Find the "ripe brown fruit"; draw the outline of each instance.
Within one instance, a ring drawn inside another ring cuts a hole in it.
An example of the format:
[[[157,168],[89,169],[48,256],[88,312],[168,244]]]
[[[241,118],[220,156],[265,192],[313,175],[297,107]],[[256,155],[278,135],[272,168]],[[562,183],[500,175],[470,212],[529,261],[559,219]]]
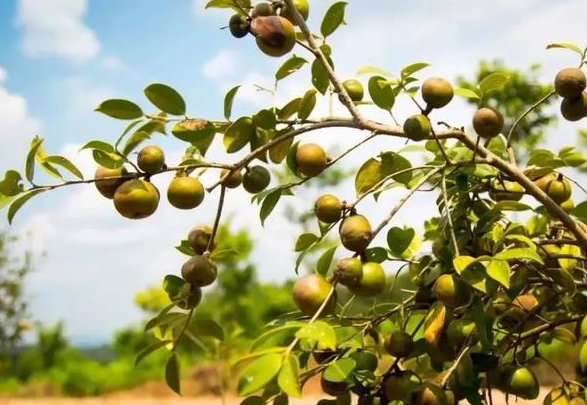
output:
[[[327,157],[325,152],[321,146],[311,143],[310,143],[299,146],[296,152],[295,157],[296,164],[299,172],[306,176],[311,177],[319,175],[325,168],[327,164]]]
[[[272,3],[265,2],[260,2],[255,5],[251,13],[251,17],[253,18],[276,15],[276,10]]]
[[[123,216],[130,219],[140,219],[145,218],[153,214],[157,209],[159,201],[159,192],[152,183],[139,179],[133,179],[125,182],[117,188],[113,198],[116,210]]]
[[[206,257],[197,254],[182,265],[181,272],[183,279],[189,283],[197,287],[203,287],[211,284],[217,279],[217,268],[216,264]]]
[[[322,390],[327,394],[335,397],[340,396],[344,394],[348,391],[348,383],[344,381],[338,382],[333,382],[325,379],[323,374],[320,381]]]
[[[159,147],[155,145],[151,145],[142,148],[139,153],[137,159],[137,164],[140,169],[145,172],[149,174],[153,174],[159,172],[165,165],[165,158],[163,150]]]
[[[342,214],[342,203],[337,197],[330,194],[325,194],[318,198],[315,203],[314,210],[316,217],[321,221],[325,223],[333,223],[339,220]]]
[[[201,301],[202,297],[202,293],[201,288],[192,285],[187,282],[185,288],[190,289],[185,293],[185,297],[182,297],[180,301],[176,305],[180,308],[186,310],[192,309],[198,306]],[[171,301],[175,301],[178,297],[170,297]]]
[[[582,70],[575,68],[567,68],[558,72],[555,78],[555,82],[554,83],[557,94],[562,97],[569,99],[574,99],[578,98],[586,87],[586,77]]]
[[[501,113],[491,108],[484,107],[477,110],[473,117],[473,126],[476,133],[483,138],[492,138],[500,134],[503,128],[504,120]]]
[[[223,179],[226,174],[230,172],[230,174],[222,181],[222,185],[228,188],[232,189],[236,188],[240,186],[243,180],[243,176],[241,172],[237,170],[235,171],[231,171],[228,169],[223,169],[220,174],[220,178]]]
[[[291,51],[295,45],[296,41],[295,29],[290,21],[280,16],[262,16],[254,19],[251,24],[251,32],[255,35],[257,45],[261,51],[270,56],[279,57],[284,55]]]
[[[303,18],[305,20],[307,20],[309,16],[309,4],[308,0],[293,0],[294,7],[296,8]],[[285,5],[281,12],[281,16],[289,20],[292,24],[297,25],[293,16],[292,10],[286,5]]]
[[[471,297],[471,288],[456,276],[452,274],[443,274],[437,278],[433,286],[433,293],[436,298],[448,307],[454,308],[459,307],[468,303]]]
[[[362,276],[358,283],[349,286],[349,290],[354,294],[358,296],[371,297],[377,296],[385,291],[386,287],[386,276],[384,270],[380,264],[373,262],[368,262],[363,264],[362,271]]]
[[[319,309],[325,301],[333,287],[324,277],[319,274],[313,273],[299,278],[294,285],[293,290],[293,299],[296,305],[304,315],[313,316]],[[336,291],[331,296],[322,314],[326,314],[330,313],[335,309],[336,301]]]
[[[409,355],[413,351],[415,346],[414,341],[411,335],[406,332],[402,330],[396,330],[386,337],[384,341],[384,346],[387,352],[391,355],[395,357],[404,357]]]
[[[430,135],[431,129],[430,121],[427,117],[422,114],[417,114],[410,117],[405,121],[403,126],[404,134],[409,138],[417,141],[422,140],[426,138]]]
[[[518,367],[511,372],[507,381],[506,392],[513,395],[529,400],[537,398],[539,393],[539,387],[538,382],[533,372],[528,367]]]
[[[492,184],[492,189],[489,193],[489,195],[493,200],[497,202],[502,201],[519,201],[524,195],[524,188],[518,183],[513,181],[501,180],[496,180]]]
[[[198,225],[189,232],[188,237],[188,242],[191,248],[199,255],[203,254],[206,250],[208,246],[212,232],[212,228],[207,225]],[[215,243],[212,243],[210,250],[211,251],[215,248]]]
[[[423,99],[427,104],[430,107],[438,109],[443,107],[450,103],[454,96],[454,90],[451,84],[443,78],[429,78],[423,82],[421,89]]]
[[[249,31],[249,22],[246,16],[239,14],[234,14],[229,21],[229,29],[232,35],[236,38],[241,38],[247,35]]]
[[[96,170],[94,175],[95,179],[105,179],[105,180],[99,180],[94,183],[98,191],[105,197],[109,199],[113,198],[116,190],[120,185],[126,181],[125,179],[106,179],[104,178],[113,177],[118,177],[126,175],[127,173],[126,169],[123,167],[116,169],[109,169],[102,166],[98,166]]]
[[[582,119],[587,116],[587,92],[584,91],[580,96],[574,99],[564,99],[561,103],[561,113],[566,120],[574,122]]]
[[[204,188],[199,180],[195,178],[187,176],[182,176],[180,177],[175,177],[170,183],[167,192],[167,198],[171,205],[179,209],[192,209],[200,205],[204,199],[205,193]]]
[[[363,264],[361,260],[357,257],[342,258],[336,265],[334,270],[334,274],[337,280],[342,284],[348,287],[354,286],[358,284],[362,278],[363,272]]]
[[[357,102],[362,101],[364,96],[364,90],[361,82],[355,79],[350,79],[343,82],[343,86],[348,94],[352,101]]]
[[[346,218],[342,222],[339,231],[340,238],[343,246],[349,250],[356,252],[362,252],[366,249],[372,238],[372,231],[371,226],[367,218],[361,215],[353,215]]]
[[[242,182],[243,183],[243,187],[248,193],[255,194],[265,190],[270,183],[271,177],[269,171],[265,167],[257,165],[252,167],[245,171]]]

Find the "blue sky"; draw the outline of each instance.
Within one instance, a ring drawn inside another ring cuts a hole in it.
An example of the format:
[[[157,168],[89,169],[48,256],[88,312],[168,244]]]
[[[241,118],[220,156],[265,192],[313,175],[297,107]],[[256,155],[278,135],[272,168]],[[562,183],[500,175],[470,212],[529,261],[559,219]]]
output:
[[[21,167],[26,147],[33,134],[45,136],[48,150],[71,157],[90,175],[94,166],[87,154],[77,154],[78,147],[89,139],[114,139],[123,125],[91,111],[102,98],[123,97],[139,101],[146,108],[141,89],[156,80],[173,85],[185,96],[190,116],[221,117],[223,93],[234,85],[245,84],[234,105],[236,114],[251,112],[272,102],[267,96],[254,91],[252,84],[272,85],[272,75],[282,60],[269,58],[257,51],[251,37],[237,40],[219,28],[226,24],[229,12],[203,10],[204,0],[7,0],[0,3],[0,172],[10,167]],[[116,216],[108,201],[99,198],[92,187],[81,187],[38,198],[22,211],[11,231],[27,236],[36,252],[45,252],[29,282],[33,317],[50,323],[64,318],[66,329],[74,342],[83,344],[107,341],[116,329],[141,319],[132,301],[135,291],[159,282],[164,274],[177,273],[183,259],[172,247],[195,223],[212,221],[216,195],[207,196],[204,206],[193,212],[178,212],[163,205],[157,214],[144,221],[130,222]],[[480,58],[502,57],[509,65],[524,68],[533,62],[543,63],[542,77],[551,79],[558,69],[576,63],[571,52],[544,51],[545,44],[555,41],[585,43],[584,0],[497,0],[489,2],[419,0],[407,2],[376,0],[349,0],[347,23],[332,38],[335,64],[342,77],[351,77],[361,65],[376,65],[393,72],[410,63],[423,60],[433,65],[426,74],[453,78],[458,74],[472,74]],[[259,224],[256,207],[249,208],[247,195],[237,191],[229,196],[235,227],[245,226],[261,236],[253,257],[264,280],[280,280],[293,275],[293,245],[296,229],[276,213],[263,229]],[[325,131],[307,136],[332,150],[341,149],[358,138],[350,131]],[[276,100],[281,103],[301,94],[310,87],[306,71],[282,82]],[[401,212],[397,225],[423,219],[432,208],[430,199],[420,198]],[[575,132],[582,124],[564,124],[555,130],[547,143],[554,148],[573,141]],[[399,148],[402,143],[386,141],[362,149],[342,164],[354,166],[383,148]],[[457,100],[444,111],[447,119],[467,126],[472,108]],[[313,0],[310,25],[316,27],[331,1]],[[308,190],[291,201],[299,210],[308,209],[319,190]],[[154,141],[169,150],[170,159],[178,158],[182,145],[160,136]],[[413,106],[400,100],[395,111],[398,118],[413,113]],[[352,199],[352,178],[333,191]],[[400,190],[385,197],[381,206],[389,206],[401,196]],[[367,203],[375,222],[385,211]],[[213,146],[211,156],[226,160],[219,145]],[[365,113],[379,119],[387,119],[368,107]],[[316,113],[326,112],[326,102],[320,102]],[[155,181],[164,190],[168,177]],[[308,57],[302,48],[295,53]]]

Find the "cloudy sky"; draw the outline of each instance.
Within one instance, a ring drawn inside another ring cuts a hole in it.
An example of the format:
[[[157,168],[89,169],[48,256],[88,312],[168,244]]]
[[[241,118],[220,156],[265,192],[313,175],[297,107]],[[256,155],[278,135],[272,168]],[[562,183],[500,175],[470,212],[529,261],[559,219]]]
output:
[[[29,138],[37,133],[46,138],[46,149],[72,157],[89,176],[94,171],[90,157],[76,152],[87,139],[114,140],[124,124],[93,113],[93,107],[104,98],[119,97],[133,99],[147,107],[141,91],[150,82],[165,82],[182,91],[192,117],[221,118],[224,91],[237,84],[245,85],[236,100],[235,115],[250,113],[273,102],[267,95],[254,91],[253,84],[271,86],[271,77],[281,62],[259,53],[250,37],[236,41],[223,28],[230,14],[225,11],[204,11],[204,0],[7,0],[0,3],[0,171],[13,167],[21,168]],[[20,214],[10,231],[27,237],[37,253],[45,252],[29,282],[33,316],[48,323],[63,319],[71,339],[80,345],[107,341],[114,330],[141,319],[132,302],[135,291],[159,282],[164,274],[177,272],[184,258],[172,248],[194,224],[212,221],[217,195],[208,195],[203,207],[192,212],[179,212],[162,203],[158,213],[145,221],[132,222],[118,217],[107,200],[99,198],[92,186],[64,189],[32,201]],[[433,64],[425,74],[454,78],[458,74],[472,74],[480,58],[503,58],[508,65],[523,68],[534,62],[542,63],[542,77],[551,79],[559,68],[576,63],[576,56],[566,51],[544,51],[545,44],[555,41],[585,43],[584,0],[496,0],[489,2],[419,0],[407,2],[375,0],[349,0],[347,24],[332,37],[334,59],[341,77],[351,77],[362,65],[376,65],[394,73],[411,62],[423,61]],[[256,207],[249,207],[246,194],[236,191],[227,197],[235,227],[245,226],[260,236],[254,256],[263,280],[281,280],[293,274],[295,229],[276,213],[262,229]],[[334,152],[357,141],[362,134],[340,130],[311,134],[304,139],[318,141]],[[307,71],[286,79],[280,86],[276,101],[284,102],[310,89]],[[431,213],[431,198],[419,198],[399,215],[394,224],[400,226]],[[384,148],[391,150],[401,147],[401,143],[387,139],[360,150],[342,164],[355,166]],[[458,100],[443,112],[449,121],[467,125],[472,109]],[[369,201],[364,207],[376,223],[401,195],[400,191],[387,195],[378,209]],[[578,125],[564,125],[553,131],[548,145],[558,146],[573,140]],[[316,28],[330,1],[313,0],[309,24]],[[154,141],[167,149],[170,162],[178,158],[182,145],[160,136]],[[319,190],[308,191],[292,201],[300,210],[308,209]],[[395,112],[401,118],[413,112],[413,106],[400,100]],[[350,180],[334,191],[348,199],[354,198]],[[237,156],[224,157],[219,144],[210,151],[214,159],[236,160]],[[155,180],[163,191],[169,177]],[[304,49],[295,49],[295,53],[306,57]],[[316,111],[325,111],[323,102]],[[366,114],[378,115],[367,108]]]

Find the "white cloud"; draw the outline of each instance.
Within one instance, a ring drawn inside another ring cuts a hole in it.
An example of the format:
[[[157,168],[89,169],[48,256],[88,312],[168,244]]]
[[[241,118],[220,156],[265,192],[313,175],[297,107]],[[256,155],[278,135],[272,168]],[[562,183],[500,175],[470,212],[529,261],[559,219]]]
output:
[[[71,119],[78,117],[83,117],[91,114],[96,106],[103,100],[110,98],[116,94],[115,90],[106,86],[100,86],[93,83],[84,78],[75,76],[77,77],[70,77],[61,81],[59,85],[66,93],[69,106],[67,110],[67,117]]]
[[[236,53],[230,50],[220,50],[217,54],[204,64],[202,71],[205,77],[216,80],[223,80],[232,77],[236,72],[236,67],[238,60]]]
[[[19,0],[17,5],[16,24],[23,29],[23,36],[21,42],[24,53],[32,57],[57,56],[79,62],[93,58],[99,53],[100,44],[93,30],[86,25],[84,21],[88,6],[88,0]]]
[[[5,83],[8,78],[8,74],[4,68],[0,67],[0,129],[0,150],[11,152],[3,154],[0,168],[1,170],[13,167],[20,169],[24,160],[24,156],[32,136],[38,134],[41,128],[41,124],[39,120],[31,116],[26,99],[20,95],[10,91],[5,87]]]
[[[101,63],[104,68],[108,70],[117,71],[125,70],[129,68],[128,67],[123,61],[116,57],[112,56],[107,56],[103,58],[102,57]]]

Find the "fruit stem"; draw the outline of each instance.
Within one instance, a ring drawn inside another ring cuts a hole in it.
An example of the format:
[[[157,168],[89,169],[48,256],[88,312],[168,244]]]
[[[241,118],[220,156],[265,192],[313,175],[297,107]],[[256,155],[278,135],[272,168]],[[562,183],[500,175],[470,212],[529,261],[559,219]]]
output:
[[[210,252],[215,239],[217,233],[225,199],[226,187],[222,185],[220,190],[220,194],[218,204],[217,211],[212,231],[207,245],[206,252]]]

